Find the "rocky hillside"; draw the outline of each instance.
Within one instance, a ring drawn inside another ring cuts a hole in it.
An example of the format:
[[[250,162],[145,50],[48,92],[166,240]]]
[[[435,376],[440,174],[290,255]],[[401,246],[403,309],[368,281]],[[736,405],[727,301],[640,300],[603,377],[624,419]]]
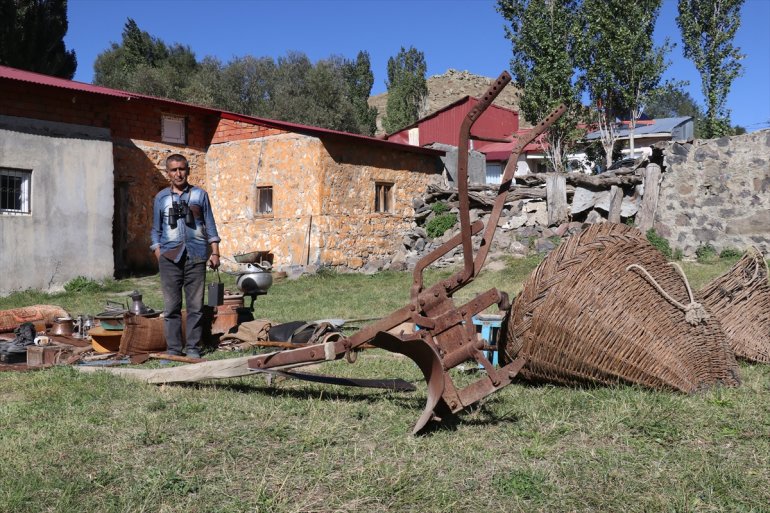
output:
[[[485,77],[468,72],[450,69],[445,73],[427,78],[428,95],[426,103],[420,113],[421,118],[444,107],[466,96],[480,97],[496,77]],[[518,111],[518,90],[509,84],[496,99],[494,105]],[[377,133],[382,135],[382,118],[386,112],[387,92],[369,98],[369,105],[377,107],[378,111],[377,126]],[[520,117],[520,122],[524,125],[524,120]]]

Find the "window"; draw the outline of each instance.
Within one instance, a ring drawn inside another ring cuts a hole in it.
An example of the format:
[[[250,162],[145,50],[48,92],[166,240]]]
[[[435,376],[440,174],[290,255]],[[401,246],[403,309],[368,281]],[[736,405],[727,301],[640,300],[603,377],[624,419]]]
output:
[[[375,204],[374,208],[375,212],[393,212],[393,183],[383,183],[377,182],[375,185]]]
[[[498,162],[488,162],[486,165],[486,184],[499,185],[502,183],[502,179],[503,169],[502,163]]]
[[[181,117],[166,115],[162,115],[162,141],[171,143],[186,144],[185,118]]]
[[[0,168],[0,214],[6,215],[27,214],[31,213],[30,206],[31,171],[9,169],[5,168]]]
[[[273,190],[272,186],[262,186],[256,188],[256,200],[255,202],[257,214],[273,214]]]

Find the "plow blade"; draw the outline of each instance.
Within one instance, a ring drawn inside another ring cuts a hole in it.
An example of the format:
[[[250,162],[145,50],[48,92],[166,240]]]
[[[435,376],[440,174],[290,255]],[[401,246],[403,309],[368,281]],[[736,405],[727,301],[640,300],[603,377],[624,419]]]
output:
[[[405,341],[391,334],[381,331],[370,341],[371,345],[393,352],[402,354],[413,360],[423,373],[428,387],[428,393],[427,402],[422,414],[418,419],[411,434],[416,434],[421,431],[434,416],[435,411],[444,392],[444,372],[439,355],[431,345],[420,339]]]

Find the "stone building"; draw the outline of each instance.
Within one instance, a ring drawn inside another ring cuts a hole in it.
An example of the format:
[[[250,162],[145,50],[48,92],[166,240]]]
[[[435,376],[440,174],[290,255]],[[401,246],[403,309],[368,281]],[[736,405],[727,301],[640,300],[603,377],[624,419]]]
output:
[[[97,279],[157,268],[149,247],[153,196],[167,184],[163,162],[171,153],[182,153],[190,160],[193,170],[190,181],[209,190],[222,241],[221,250],[225,256],[256,250],[271,250],[276,266],[311,263],[358,268],[370,260],[391,254],[401,242],[397,232],[410,226],[413,218],[412,197],[423,195],[428,183],[440,177],[443,151],[400,144],[363,136],[248,116],[86,84],[0,66],[0,270],[0,294],[27,288],[45,289],[58,286],[78,276]]]

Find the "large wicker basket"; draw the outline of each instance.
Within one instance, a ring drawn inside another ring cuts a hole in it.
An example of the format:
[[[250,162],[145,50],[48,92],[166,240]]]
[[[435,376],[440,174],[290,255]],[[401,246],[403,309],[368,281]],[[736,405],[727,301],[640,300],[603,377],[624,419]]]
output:
[[[507,361],[519,356],[527,356],[528,362],[519,375],[526,379],[573,385],[630,383],[661,389],[674,389],[689,393],[719,383],[730,386],[739,385],[738,368],[718,321],[693,302],[691,292],[684,276],[634,228],[618,224],[604,223],[592,226],[580,234],[566,240],[543,261],[527,280],[521,294],[516,298],[501,347]]]
[[[729,344],[735,353],[736,357],[755,362],[770,363],[770,288],[767,265],[760,251],[755,248],[750,248],[731,270],[711,282],[698,292],[699,299],[720,322],[725,333]]]

